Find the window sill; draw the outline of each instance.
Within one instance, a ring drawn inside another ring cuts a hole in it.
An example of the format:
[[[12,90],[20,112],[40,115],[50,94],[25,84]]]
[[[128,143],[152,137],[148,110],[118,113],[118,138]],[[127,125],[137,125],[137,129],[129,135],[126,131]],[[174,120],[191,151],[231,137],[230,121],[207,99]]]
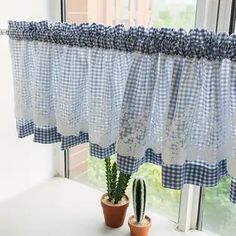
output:
[[[124,226],[118,229],[110,229],[104,225],[102,210],[100,206],[100,202],[101,192],[84,185],[78,183],[74,181],[62,178],[53,178],[15,197],[0,203],[0,217],[1,221],[0,228],[0,235],[9,236],[31,236],[52,235],[63,236],[67,235],[72,236],[84,235],[89,236],[97,236],[108,235],[116,236],[129,235],[129,231],[126,218]],[[147,212],[152,219],[152,226],[150,236],[158,235],[173,236],[209,236],[210,234],[197,231],[191,231],[187,233],[183,233],[176,230],[176,225],[165,218],[153,213]],[[132,213],[132,208],[130,205],[127,217]]]

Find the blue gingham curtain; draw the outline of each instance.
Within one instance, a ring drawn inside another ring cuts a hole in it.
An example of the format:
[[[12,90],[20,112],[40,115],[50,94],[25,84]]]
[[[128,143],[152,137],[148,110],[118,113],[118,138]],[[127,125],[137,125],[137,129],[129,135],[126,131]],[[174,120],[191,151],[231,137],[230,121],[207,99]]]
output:
[[[120,172],[131,173],[137,171],[140,164],[147,162],[162,165],[162,186],[178,189],[187,183],[203,186],[215,186],[223,176],[236,176],[236,36],[223,33],[217,34],[204,30],[194,29],[187,32],[182,30],[133,27],[126,29],[121,24],[114,27],[92,24],[83,24],[79,25],[63,23],[50,24],[46,22],[20,22],[10,21],[8,30],[13,66],[15,93],[15,110],[18,134],[20,138],[33,134],[35,142],[44,143],[60,142],[63,150],[85,142],[90,142],[90,154],[102,159],[116,153]],[[236,182],[233,178],[230,197],[236,203]]]

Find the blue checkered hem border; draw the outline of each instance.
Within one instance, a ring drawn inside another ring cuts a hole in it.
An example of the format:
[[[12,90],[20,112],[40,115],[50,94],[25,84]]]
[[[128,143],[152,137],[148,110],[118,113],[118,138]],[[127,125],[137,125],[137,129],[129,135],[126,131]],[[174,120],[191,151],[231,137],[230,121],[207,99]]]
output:
[[[162,159],[161,154],[155,154],[152,149],[147,149],[144,157],[140,159],[123,157],[118,155],[117,160],[120,171],[126,173],[131,174],[138,171],[139,166],[145,163],[151,163],[162,166],[162,185],[167,188],[176,189],[181,189],[184,184],[191,184],[199,186],[210,187],[216,186],[223,176],[228,176],[226,160],[223,160],[216,164],[208,164],[202,161],[187,161],[182,165],[167,165],[163,163]]]
[[[80,136],[64,136],[57,132],[57,128],[55,127],[39,127],[35,125],[33,121],[19,120],[17,122],[17,128],[18,136],[19,138],[23,138],[30,135],[34,135],[34,137],[33,141],[38,143],[45,144],[50,144],[54,143],[61,142],[61,150],[65,150],[80,144],[89,142],[89,137],[88,133],[80,132]],[[102,147],[96,144],[90,143],[90,155],[93,156],[97,157],[101,159],[108,157],[114,154],[115,152],[115,144],[111,144],[110,146],[106,148],[102,148]]]
[[[75,25],[77,24],[62,23],[58,22],[51,24],[46,21],[36,22],[14,21],[9,21],[7,33],[10,38],[16,40],[33,40],[73,46],[86,47],[94,48],[95,47],[107,49],[113,49],[130,52],[134,51],[138,51],[149,54],[156,53],[164,53],[170,55],[177,55],[187,57],[205,58],[209,60],[220,60],[227,58],[236,61],[235,48],[236,37],[234,34],[230,35],[226,33],[216,33],[208,31],[205,29],[192,29],[188,32],[183,29],[163,28],[158,29],[158,28],[131,27],[127,30],[124,25],[120,24],[113,27],[94,23],[92,24],[86,23]]]
[[[157,165],[162,166],[162,184],[164,188],[181,189],[184,184],[191,184],[199,186],[210,187],[216,186],[223,176],[228,176],[226,160],[223,160],[216,164],[208,164],[203,161],[187,161],[182,165],[168,165],[164,164],[161,154],[154,153],[152,149],[147,149],[143,158],[139,159],[132,157],[124,157],[117,154],[117,162],[119,170],[124,173],[131,174],[138,172],[139,166],[145,163],[151,163]],[[61,149],[65,150],[77,145],[84,143],[89,142],[89,134],[81,132],[79,136],[63,136],[57,132],[57,127],[37,127],[32,121],[18,120],[17,125],[18,137],[21,138],[34,134],[34,142],[46,144],[61,142]],[[90,155],[98,158],[103,159],[115,154],[117,145],[113,144],[106,148],[103,148],[96,144],[90,143]],[[230,200],[234,203],[236,203],[236,178],[232,178],[230,190]]]

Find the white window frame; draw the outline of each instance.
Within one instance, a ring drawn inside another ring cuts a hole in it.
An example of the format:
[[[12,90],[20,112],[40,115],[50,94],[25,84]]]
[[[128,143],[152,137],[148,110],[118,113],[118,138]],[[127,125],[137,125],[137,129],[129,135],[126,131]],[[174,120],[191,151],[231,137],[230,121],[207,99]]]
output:
[[[229,32],[230,28],[232,7],[234,0],[198,0],[197,3],[196,9],[195,28],[204,28],[211,31],[216,32]],[[181,196],[179,212],[179,219],[177,229],[184,232],[191,230],[202,230],[203,214],[204,188],[202,187],[190,185],[185,185],[181,192]]]
[[[179,210],[179,216],[177,228],[179,231],[186,232],[190,230],[202,230],[202,199],[203,201],[202,194],[203,188],[201,187],[188,184],[186,184],[181,191],[180,203]]]
[[[195,28],[204,28],[216,32],[229,32],[231,18],[232,12],[232,1],[235,5],[235,0],[197,0],[196,9]],[[202,187],[191,185],[185,184],[181,192],[181,195],[179,207],[179,214],[177,226],[177,230],[184,232],[191,230],[202,230],[203,212],[204,188]],[[66,177],[64,178],[69,178],[69,150],[64,151],[59,151],[59,147],[57,147],[58,152],[57,153],[59,160],[58,171],[58,175]],[[62,22],[66,21],[66,0],[61,0],[61,20]]]
[[[233,0],[220,0],[219,14],[218,18],[218,22],[216,31],[219,32],[229,32],[230,30],[231,16]]]

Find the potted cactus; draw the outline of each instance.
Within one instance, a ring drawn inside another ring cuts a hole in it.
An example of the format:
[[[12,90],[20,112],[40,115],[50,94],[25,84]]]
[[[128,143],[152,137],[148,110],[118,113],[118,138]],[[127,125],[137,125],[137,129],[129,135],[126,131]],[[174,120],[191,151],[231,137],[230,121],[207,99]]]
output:
[[[146,200],[146,184],[144,179],[142,178],[135,178],[133,182],[132,194],[133,196],[133,201],[134,215],[129,218],[128,223],[128,224],[130,228],[130,232],[132,236],[147,236],[149,232],[149,230],[151,226],[151,219],[147,216],[145,216]]]
[[[107,191],[101,198],[101,203],[103,210],[104,217],[106,225],[111,227],[113,228],[117,228],[123,225],[126,213],[129,203],[129,199],[125,192],[126,189],[131,175],[119,172],[121,173],[118,174],[117,165],[115,161],[112,165],[111,163],[111,159],[106,157],[105,161],[106,173]]]

